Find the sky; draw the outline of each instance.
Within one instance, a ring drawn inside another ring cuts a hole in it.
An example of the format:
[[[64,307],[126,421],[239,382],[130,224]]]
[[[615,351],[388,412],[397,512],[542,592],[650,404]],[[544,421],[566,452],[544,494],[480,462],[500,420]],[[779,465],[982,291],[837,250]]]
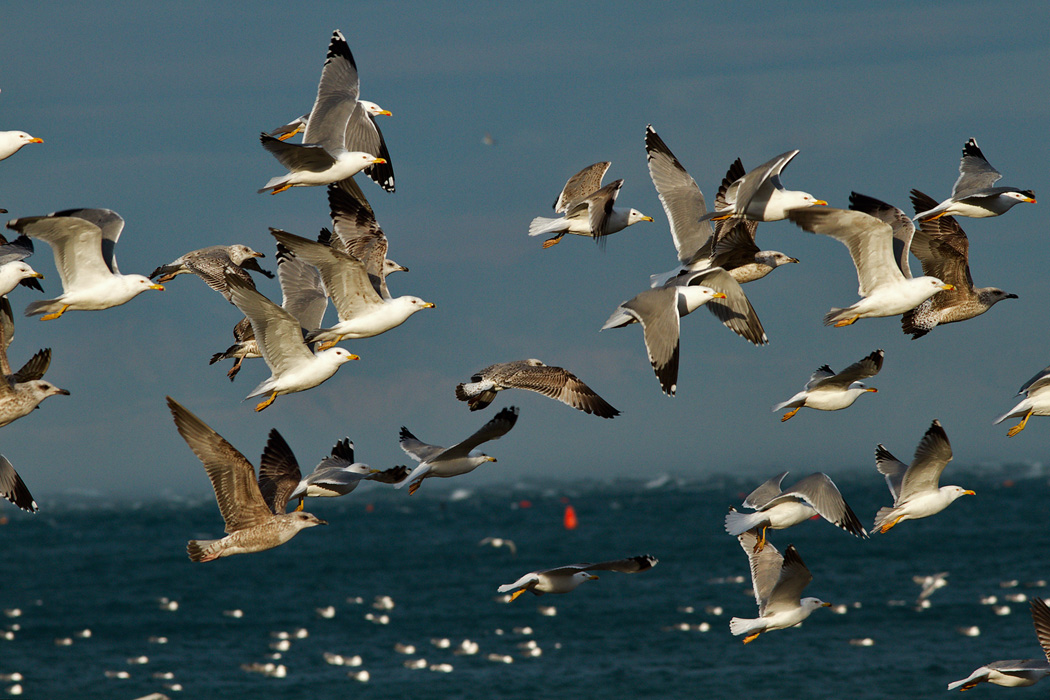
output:
[[[382,336],[342,344],[361,357],[316,389],[282,397],[258,415],[243,398],[269,374],[262,360],[249,361],[233,384],[209,358],[229,345],[239,312],[196,278],[183,276],[120,307],[44,321],[19,317],[9,356],[16,368],[42,346],[54,350],[47,379],[70,392],[0,431],[0,446],[39,500],[68,492],[139,498],[210,492],[203,470],[175,430],[163,397],[173,396],[256,462],[271,428],[278,428],[308,471],[344,435],[355,441],[358,459],[380,468],[407,463],[396,441],[402,424],[424,441],[448,446],[470,435],[505,405],[521,406],[517,427],[484,450],[500,459],[455,482],[466,489],[499,481],[746,474],[760,480],[787,468],[800,476],[818,470],[875,478],[873,450],[879,442],[907,462],[933,418],[945,424],[959,466],[1042,463],[1050,424],[1037,416],[1015,439],[991,422],[1014,405],[1017,387],[1047,364],[1048,159],[1050,12],[1040,3],[1013,3],[1008,12],[988,13],[986,3],[945,1],[889,4],[578,3],[426,3],[109,3],[104,10],[69,1],[6,7],[0,65],[0,129],[22,129],[45,140],[0,163],[0,204],[9,219],[77,207],[110,207],[127,220],[117,251],[122,273],[144,273],[204,245],[243,243],[267,254],[262,265],[274,270],[272,226],[310,237],[329,222],[325,188],[296,188],[272,197],[255,191],[283,169],[259,144],[257,136],[310,109],[331,32],[342,28],[359,67],[363,96],[394,112],[381,123],[396,171],[396,194],[362,183],[396,260],[412,269],[389,279],[392,293],[417,295],[437,305]],[[942,327],[915,342],[901,332],[898,318],[868,319],[838,330],[821,325],[825,311],[857,301],[855,272],[844,245],[782,221],[761,224],[757,242],[802,260],[744,288],[770,336],[769,346],[751,347],[702,310],[683,320],[678,396],[664,397],[648,362],[639,326],[598,332],[611,311],[677,262],[667,222],[648,175],[643,139],[651,123],[710,199],[733,158],[751,168],[788,149],[802,150],[783,174],[784,183],[846,208],[851,189],[908,208],[908,190],[919,187],[939,200],[951,193],[964,141],[974,136],[1004,183],[1034,190],[1041,204],[1018,206],[1001,218],[964,219],[975,282],[1019,294],[978,319]],[[625,179],[618,203],[655,217],[612,236],[604,249],[576,236],[546,251],[526,234],[531,218],[545,215],[569,175],[601,159],[613,162],[607,177]],[[487,411],[472,413],[454,398],[453,387],[487,364],[532,357],[568,368],[624,414],[606,421],[527,392],[504,392]],[[805,410],[783,425],[770,406],[793,395],[820,364],[840,369],[879,348],[886,350],[885,367],[853,408],[833,413]],[[50,299],[61,290],[48,246],[38,241],[32,263]],[[41,295],[20,287],[10,294],[16,312]],[[279,302],[278,282],[257,277],[260,291]]]

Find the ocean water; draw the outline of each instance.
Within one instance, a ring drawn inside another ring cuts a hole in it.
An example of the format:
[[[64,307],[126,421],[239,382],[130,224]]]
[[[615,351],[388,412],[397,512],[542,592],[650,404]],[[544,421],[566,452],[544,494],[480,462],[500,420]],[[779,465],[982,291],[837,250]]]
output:
[[[962,471],[951,466],[947,480],[977,490],[934,518],[903,523],[888,534],[861,541],[821,520],[770,534],[780,550],[793,542],[815,577],[805,594],[850,607],[844,615],[821,608],[799,628],[768,633],[747,646],[728,632],[729,617],[757,615],[749,584],[726,579],[749,575],[746,555],[722,529],[724,513],[764,477],[676,481],[516,485],[454,494],[451,486],[470,488],[469,476],[439,487],[429,482],[414,496],[368,484],[346,498],[310,500],[307,509],[330,522],[268,552],[194,565],[184,555],[187,538],[221,536],[222,522],[213,500],[110,503],[88,498],[44,499],[36,516],[2,506],[0,572],[0,626],[11,639],[0,639],[0,674],[21,673],[25,698],[134,698],[160,691],[174,698],[546,698],[550,697],[691,698],[926,698],[945,692],[945,685],[990,660],[1040,656],[1026,602],[1005,602],[1005,595],[1048,596],[1048,478]],[[495,590],[533,569],[652,553],[661,561],[650,571],[634,575],[607,573],[567,595],[524,596],[506,605]],[[866,526],[890,499],[883,483],[874,473],[831,474]],[[911,576],[949,571],[949,585],[933,594],[925,611],[913,606],[919,590]],[[1046,696],[1046,686],[1006,691],[982,684],[971,695],[1009,691],[1012,697]],[[285,678],[268,677],[241,667],[268,662],[285,666]],[[274,660],[275,633],[307,630]],[[513,539],[517,552],[477,544],[486,535]],[[325,653],[362,657],[358,667],[328,664]],[[576,510],[579,526],[566,531],[562,517],[567,502]],[[995,594],[1011,613],[1002,616],[980,599]],[[453,654],[464,639],[478,644],[475,655]],[[372,608],[381,595],[393,599],[392,610]],[[977,625],[979,636],[963,636],[957,628]],[[412,655],[395,652],[396,644],[414,645]],[[324,619],[315,610],[332,605],[335,615]],[[367,683],[350,677],[363,669],[370,673]],[[0,696],[16,683],[1,681]],[[388,624],[368,620],[386,614]],[[431,642],[448,638],[448,649]]]

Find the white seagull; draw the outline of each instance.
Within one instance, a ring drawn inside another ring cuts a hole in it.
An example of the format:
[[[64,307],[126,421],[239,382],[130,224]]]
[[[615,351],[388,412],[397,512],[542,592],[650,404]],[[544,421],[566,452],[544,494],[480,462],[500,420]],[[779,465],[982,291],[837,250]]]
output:
[[[653,222],[652,218],[635,209],[620,209],[613,206],[624,181],[620,179],[602,187],[601,182],[611,162],[599,162],[585,168],[570,178],[554,204],[555,213],[565,213],[561,218],[535,217],[530,224],[529,235],[534,236],[555,233],[554,237],[547,239],[543,244],[543,248],[548,248],[558,243],[565,234],[569,233],[594,238],[596,242],[603,243],[605,237],[641,221]]]
[[[385,159],[366,151],[347,151],[346,134],[353,114],[362,108],[358,102],[359,82],[356,67],[348,46],[341,32],[337,30],[333,33],[322,72],[316,100],[309,116],[302,144],[292,144],[262,133],[260,139],[263,146],[289,170],[288,174],[273,178],[258,192],[280,193],[292,187],[325,185],[348,178],[372,165],[387,163]]]
[[[6,159],[28,144],[44,143],[41,138],[34,137],[23,131],[6,131],[0,132],[0,160]]]
[[[447,478],[467,473],[487,462],[497,462],[496,458],[474,449],[483,443],[500,438],[512,429],[518,417],[518,407],[511,406],[502,410],[492,419],[472,435],[458,444],[446,448],[421,442],[404,425],[400,432],[400,447],[420,464],[402,481],[394,486],[399,489],[409,483],[409,495],[414,494],[425,478],[434,477]]]
[[[775,221],[787,218],[788,212],[815,206],[826,206],[827,202],[805,192],[787,190],[783,187],[780,177],[782,171],[798,153],[797,149],[782,154],[743,175],[729,185],[725,193],[725,206],[702,216],[700,221],[713,220],[717,221],[733,218],[739,218],[755,221]]]
[[[974,137],[965,142],[959,168],[960,173],[949,198],[937,205],[920,212],[915,216],[915,221],[928,221],[947,215],[983,218],[1001,215],[1020,202],[1036,203],[1033,191],[1007,186],[993,186],[1002,178],[1001,174],[990,165],[978,146]]]
[[[786,401],[776,404],[773,408],[773,412],[788,408],[793,409],[781,416],[781,422],[789,420],[803,407],[826,411],[832,411],[844,409],[852,405],[860,395],[870,392],[877,393],[878,389],[868,387],[859,380],[874,376],[881,370],[885,353],[880,349],[873,352],[837,374],[827,365],[820,366],[811,376],[804,389]]]
[[[934,420],[918,445],[911,466],[898,461],[881,443],[876,448],[876,469],[885,476],[890,491],[894,498],[893,506],[880,509],[875,519],[873,531],[885,533],[902,521],[923,518],[938,514],[962,495],[975,495],[974,491],[954,485],[938,486],[941,474],[952,458],[952,450],[945,431],[938,420]]]
[[[788,217],[801,228],[812,233],[829,235],[842,243],[848,248],[858,275],[860,301],[846,308],[833,308],[824,316],[824,324],[838,327],[850,325],[861,318],[893,316],[910,310],[940,291],[953,289],[952,285],[934,277],[925,276],[908,279],[893,258],[893,231],[891,225],[875,217],[860,211],[835,209],[818,210],[802,209],[789,212]]]
[[[783,557],[771,543],[757,550],[758,537],[752,530],[738,535],[738,540],[749,559],[753,589],[759,609],[759,618],[749,619],[733,617],[730,621],[730,630],[734,636],[745,635],[743,643],[749,643],[765,632],[796,626],[806,619],[815,609],[832,605],[813,597],[801,598],[801,593],[812,580],[812,576],[793,545],[789,545]]]
[[[395,298],[384,298],[376,291],[364,263],[351,255],[320,242],[314,241],[276,229],[271,229],[272,235],[293,255],[316,267],[319,271],[325,288],[338,314],[339,322],[331,328],[321,328],[310,332],[306,337],[309,342],[323,341],[322,349],[328,348],[346,338],[364,338],[376,336],[400,325],[416,312],[425,309],[434,308],[434,304],[413,296],[403,296]]]
[[[996,661],[980,667],[964,679],[948,684],[947,690],[969,690],[982,682],[986,682],[1005,687],[1023,687],[1032,685],[1050,674],[1050,608],[1041,598],[1032,598],[1030,602],[1031,614],[1037,638],[1045,658]]]
[[[284,503],[277,509],[274,503],[265,501],[257,483],[253,466],[239,451],[201,420],[168,396],[167,402],[179,433],[203,464],[212,484],[218,505],[226,526],[227,537],[213,540],[190,540],[186,551],[193,562],[204,562],[231,555],[263,551],[284,544],[303,529],[327,523],[309,513],[299,511],[284,514]]]
[[[142,275],[121,275],[118,269],[114,250],[124,226],[124,221],[116,212],[106,209],[72,209],[52,213],[46,216],[24,217],[8,221],[7,227],[31,237],[45,241],[51,247],[63,287],[63,294],[55,299],[33,302],[26,309],[26,316],[44,314],[40,320],[52,320],[60,317],[68,310],[101,310],[124,304],[146,290],[164,290],[163,286]]]
[[[527,591],[535,595],[568,593],[574,590],[585,581],[598,580],[598,576],[589,572],[598,571],[613,571],[623,573],[636,573],[649,570],[659,562],[656,558],[648,554],[629,558],[598,563],[581,563],[528,573],[512,583],[499,586],[498,593],[514,592],[510,598],[511,602]]]
[[[341,348],[334,348],[312,353],[304,340],[299,321],[291,314],[236,277],[227,275],[226,282],[234,304],[249,319],[261,353],[272,373],[270,377],[258,385],[245,399],[269,393],[269,398],[255,406],[256,411],[264,410],[280,395],[302,391],[315,387],[333,376],[341,364],[359,357]]]
[[[1023,399],[1009,411],[996,419],[993,424],[998,424],[1009,418],[1021,417],[1021,422],[1009,429],[1007,436],[1013,437],[1023,430],[1032,415],[1050,415],[1050,367],[1046,367],[1029,380],[1018,390],[1017,395],[1026,395]]]
[[[826,474],[819,472],[806,477],[787,490],[781,490],[781,483],[789,472],[785,471],[771,478],[749,494],[743,503],[744,507],[755,509],[753,513],[741,513],[732,508],[725,519],[725,529],[730,535],[738,536],[747,531],[761,528],[761,535],[755,546],[759,551],[766,546],[766,529],[785,529],[805,521],[817,515],[855,536],[866,538],[867,534],[856,515],[844,500],[836,485]]]

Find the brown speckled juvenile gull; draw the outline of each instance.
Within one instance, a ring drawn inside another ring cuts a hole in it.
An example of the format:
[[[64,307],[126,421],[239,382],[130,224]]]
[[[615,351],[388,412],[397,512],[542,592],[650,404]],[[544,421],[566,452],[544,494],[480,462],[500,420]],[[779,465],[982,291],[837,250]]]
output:
[[[50,349],[44,349],[35,354],[21,369],[12,374],[7,374],[9,367],[6,350],[0,347],[0,366],[4,371],[4,376],[0,378],[0,428],[31,413],[45,399],[54,395],[70,395],[69,391],[57,387],[42,378],[50,363],[51,353]]]
[[[611,571],[623,573],[636,573],[649,570],[659,562],[656,558],[648,554],[629,558],[598,563],[581,563],[528,573],[512,583],[501,585],[498,589],[499,594],[515,591],[510,597],[511,602],[527,591],[537,595],[550,593],[561,594],[570,592],[586,581],[599,579],[592,571]]]
[[[983,682],[987,682],[1004,687],[1023,687],[1032,685],[1050,674],[1050,609],[1042,598],[1032,598],[1030,602],[1031,615],[1039,643],[1045,658],[996,661],[979,667],[967,678],[948,684],[947,689],[952,690],[958,688],[963,691],[968,690]]]
[[[273,503],[267,503],[260,491],[252,464],[228,442],[197,417],[168,396],[167,401],[179,433],[201,461],[211,481],[219,508],[226,525],[227,537],[214,540],[190,540],[186,550],[192,561],[202,562],[233,555],[267,550],[285,543],[303,529],[327,523],[311,514],[300,511],[283,514],[284,504],[280,504],[280,513],[275,512]]]
[[[609,404],[572,373],[560,367],[547,366],[538,359],[528,359],[491,365],[473,374],[469,383],[458,384],[455,391],[457,400],[468,402],[471,412],[485,408],[494,400],[498,391],[516,388],[537,392],[585,412],[604,418],[613,418],[621,413]]]
[[[254,258],[266,256],[242,244],[211,246],[186,253],[170,263],[158,267],[148,276],[152,279],[157,278],[158,283],[166,283],[181,274],[194,274],[201,278],[208,286],[220,293],[229,301],[230,297],[225,281],[225,274],[231,274],[254,286],[254,282],[246,270],[253,270],[273,279],[273,273],[261,268]]]
[[[926,208],[915,216],[916,221],[932,220],[942,216],[949,215],[983,218],[1001,215],[1017,204],[1036,202],[1033,191],[1007,186],[994,187],[1002,176],[985,158],[973,137],[965,143],[959,169],[960,173],[949,198],[937,205]]]
[[[968,264],[969,245],[967,236],[953,216],[942,216],[921,221],[912,241],[911,250],[922,264],[924,274],[937,277],[955,289],[937,294],[902,316],[902,330],[914,339],[921,337],[939,325],[971,319],[986,312],[999,301],[1019,298],[1015,295],[994,287],[975,288]],[[934,204],[933,199],[917,190],[912,190],[911,199],[916,211]]]

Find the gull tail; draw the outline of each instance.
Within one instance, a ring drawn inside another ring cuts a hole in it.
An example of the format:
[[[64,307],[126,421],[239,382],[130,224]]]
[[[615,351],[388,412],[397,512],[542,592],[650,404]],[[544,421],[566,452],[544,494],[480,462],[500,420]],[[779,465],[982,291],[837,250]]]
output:
[[[555,218],[535,217],[530,224],[528,235],[533,236],[543,235],[549,233],[563,232],[567,230],[568,224],[564,218]]]
[[[278,176],[270,179],[263,188],[257,190],[257,193],[264,193],[278,188],[285,184],[289,176],[288,173],[284,175]]]
[[[725,529],[727,533],[735,537],[747,531],[761,526],[767,519],[762,512],[742,513],[732,508],[725,518]]]
[[[732,634],[736,636],[745,635],[749,633],[763,628],[763,624],[761,619],[746,619],[734,617],[730,621],[730,630]]]
[[[878,512],[875,519],[873,527],[873,533],[880,532],[883,525],[893,522],[897,515],[896,509],[893,507],[883,507]]]
[[[31,316],[57,312],[61,310],[64,304],[55,299],[31,302],[27,307],[25,312],[25,316]]]
[[[187,546],[187,553],[190,559],[195,562],[200,562],[209,561],[218,557],[209,552],[210,548],[220,540],[190,540]]]
[[[853,307],[842,308],[832,307],[828,313],[823,317],[823,324],[826,326],[830,326],[842,321],[847,320],[853,316]]]

